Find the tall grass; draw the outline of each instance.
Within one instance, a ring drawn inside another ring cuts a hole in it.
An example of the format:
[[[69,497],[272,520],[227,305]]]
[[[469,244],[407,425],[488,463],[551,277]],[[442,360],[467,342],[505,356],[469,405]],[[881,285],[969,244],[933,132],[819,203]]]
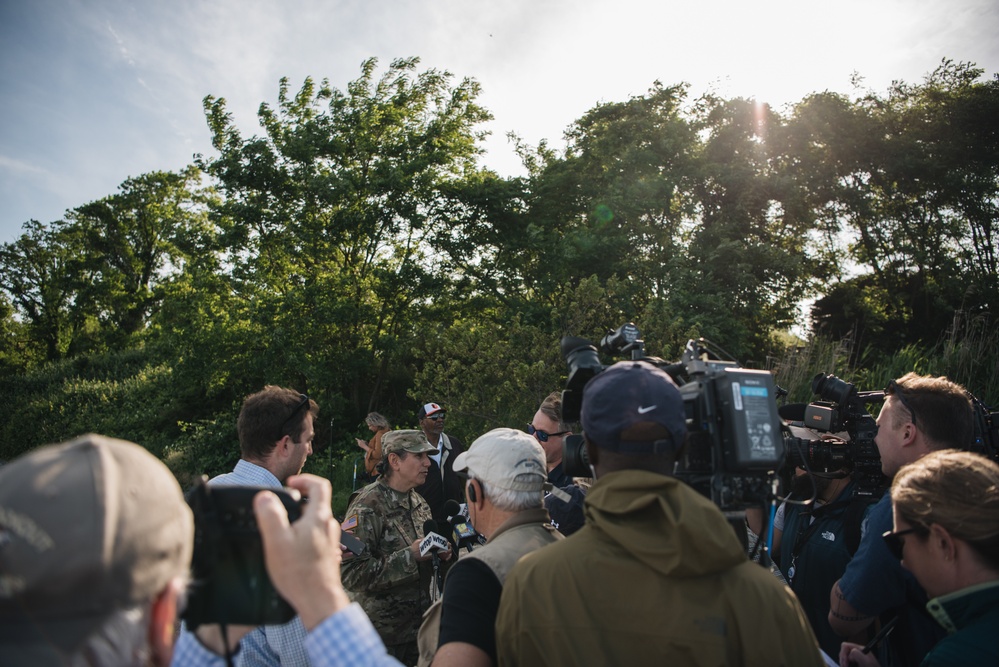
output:
[[[806,402],[814,399],[811,386],[812,380],[818,373],[831,374],[853,384],[861,391],[882,389],[888,381],[911,371],[924,375],[945,376],[962,385],[993,410],[999,405],[999,332],[991,323],[988,314],[972,317],[958,311],[951,327],[937,344],[930,347],[906,346],[890,354],[882,354],[870,349],[857,350],[852,338],[835,340],[815,335],[802,344],[789,346],[771,367],[778,385],[787,390],[789,402]]]

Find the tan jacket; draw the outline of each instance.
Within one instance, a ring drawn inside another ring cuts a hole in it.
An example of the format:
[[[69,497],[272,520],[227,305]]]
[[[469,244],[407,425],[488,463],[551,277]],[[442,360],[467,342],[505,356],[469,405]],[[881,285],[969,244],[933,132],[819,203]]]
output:
[[[476,558],[488,565],[502,585],[508,573],[513,566],[523,555],[564,538],[549,522],[549,517],[546,510],[539,508],[518,513],[505,521],[489,539],[486,545],[464,554],[463,558]],[[425,612],[418,636],[418,644],[420,651],[419,667],[426,667],[430,665],[438,647],[442,599],[436,602]],[[444,596],[447,596],[447,588],[445,584]]]
[[[814,634],[794,594],[763,568],[749,561],[731,525],[712,503],[676,478],[634,470],[611,473],[595,481],[585,500],[586,525],[570,537],[521,559],[506,578],[496,624],[499,666],[655,665],[797,667],[823,664]]]

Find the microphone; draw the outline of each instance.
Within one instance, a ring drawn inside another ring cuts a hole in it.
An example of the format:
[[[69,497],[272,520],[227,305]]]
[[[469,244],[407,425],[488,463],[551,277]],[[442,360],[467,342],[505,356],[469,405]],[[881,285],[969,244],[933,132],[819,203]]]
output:
[[[449,522],[456,517],[460,515],[464,516],[461,512],[461,506],[455,499],[448,499],[443,506],[443,511]]]
[[[454,542],[459,549],[463,546],[470,552],[473,548],[472,544],[482,544],[483,540],[461,512],[461,507],[457,501],[450,499],[444,504],[444,511],[452,528],[452,534]]]
[[[440,572],[440,558],[437,552],[450,549],[447,539],[436,533],[438,526],[436,520],[430,519],[424,523],[424,527],[425,538],[420,544],[420,555],[424,556],[430,553],[431,555],[433,570],[433,579],[432,592],[435,588],[438,597],[442,591],[442,580]],[[432,596],[435,600],[437,596]]]
[[[420,542],[420,555],[425,556],[430,552],[436,558],[439,551],[447,551],[450,547],[446,538],[436,532],[438,529],[438,523],[431,518],[424,523],[425,538]]]

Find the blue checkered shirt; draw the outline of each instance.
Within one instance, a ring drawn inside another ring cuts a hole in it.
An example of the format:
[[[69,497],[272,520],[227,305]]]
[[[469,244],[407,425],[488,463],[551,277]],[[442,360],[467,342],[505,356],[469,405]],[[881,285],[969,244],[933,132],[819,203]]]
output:
[[[383,643],[369,620],[356,602],[345,609],[328,617],[307,635],[304,645],[312,664],[316,667],[403,667],[396,659],[388,655]],[[171,665],[178,667],[221,667],[224,663],[224,658],[206,650],[190,632],[183,632],[175,648]],[[236,656],[237,665],[243,656],[245,649],[245,637]]]
[[[238,667],[310,667],[311,663],[305,647],[306,631],[299,618],[296,617],[286,624],[262,626],[249,633],[243,638],[235,663]],[[277,488],[283,486],[277,477],[265,468],[242,459],[237,462],[233,472],[217,476],[208,482],[210,486],[231,486],[238,485]],[[185,627],[181,636],[190,634]],[[185,664],[174,659],[173,664]]]

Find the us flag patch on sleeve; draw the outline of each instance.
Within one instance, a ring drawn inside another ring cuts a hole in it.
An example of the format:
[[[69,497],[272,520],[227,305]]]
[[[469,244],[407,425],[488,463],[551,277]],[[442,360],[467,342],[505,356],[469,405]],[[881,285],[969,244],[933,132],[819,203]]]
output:
[[[356,512],[348,516],[342,523],[340,528],[344,531],[350,531],[357,527],[358,519],[357,513]]]

